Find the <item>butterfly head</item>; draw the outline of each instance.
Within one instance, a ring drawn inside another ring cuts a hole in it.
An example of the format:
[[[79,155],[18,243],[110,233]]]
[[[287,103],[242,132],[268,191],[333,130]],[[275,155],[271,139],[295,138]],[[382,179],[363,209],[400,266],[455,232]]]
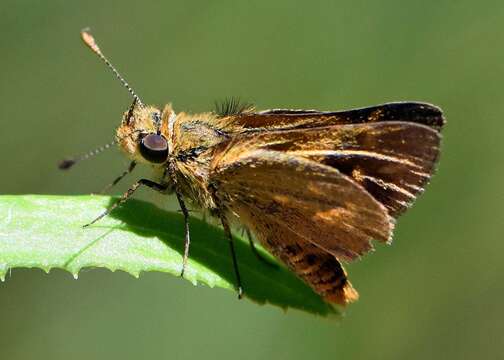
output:
[[[117,140],[120,147],[129,157],[138,162],[159,165],[163,164],[167,161],[169,153],[168,128],[168,121],[164,121],[162,112],[158,108],[151,106],[135,106],[135,102],[125,114],[116,134]]]

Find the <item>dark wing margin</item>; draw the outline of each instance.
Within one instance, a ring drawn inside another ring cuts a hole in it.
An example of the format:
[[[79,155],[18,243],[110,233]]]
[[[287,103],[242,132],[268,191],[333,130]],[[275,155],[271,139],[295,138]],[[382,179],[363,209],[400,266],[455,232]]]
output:
[[[332,112],[328,112],[313,110],[301,110],[275,109],[263,111],[256,113],[247,113],[241,114],[236,117],[236,124],[251,131],[263,131],[301,129],[339,125],[369,123],[374,122],[397,121],[410,122],[428,126],[438,131],[441,129],[445,122],[441,109],[431,104],[419,102],[395,102],[374,106],[349,110]]]
[[[386,207],[390,215],[396,218],[411,206],[417,196],[423,192],[433,173],[439,157],[441,137],[438,132],[424,125],[402,122],[386,122],[372,124],[350,125],[357,128],[367,128],[357,135],[354,143],[348,143],[333,152],[321,157],[315,156],[314,160],[336,168],[341,172],[349,176],[368,191],[372,196]]]

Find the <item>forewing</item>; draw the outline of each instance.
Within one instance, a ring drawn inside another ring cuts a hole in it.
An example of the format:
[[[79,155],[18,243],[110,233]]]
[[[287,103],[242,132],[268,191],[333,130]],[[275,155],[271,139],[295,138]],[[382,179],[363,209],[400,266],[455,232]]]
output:
[[[438,131],[428,126],[410,122],[392,121],[373,123],[341,125],[336,125],[319,128],[297,129],[245,134],[235,141],[234,147],[242,148],[272,150],[298,157],[303,157],[332,167],[350,177],[368,191],[372,196],[386,207],[390,215],[396,217],[411,205],[418,194],[422,192],[434,170],[438,157],[441,137]]]
[[[244,113],[236,116],[236,124],[250,131],[263,131],[297,129],[302,129],[350,124],[357,124],[390,121],[401,121],[415,123],[425,125],[437,130],[442,128],[444,121],[441,110],[437,107],[431,104],[416,102],[397,102],[363,108],[333,112],[326,112],[314,110],[300,110],[278,109],[267,110],[257,113]]]
[[[261,150],[247,151],[245,146],[231,146],[213,161],[210,179],[219,203],[229,210],[246,219],[245,214],[239,214],[247,208],[261,216],[261,221],[273,231],[276,226],[281,226],[307,243],[312,244],[326,252],[345,260],[352,260],[372,249],[371,238],[386,242],[390,239],[393,227],[393,220],[388,216],[386,208],[372,197],[368,192],[349,177],[332,168],[301,157],[293,156],[279,151]],[[267,244],[268,238],[260,239]],[[244,224],[253,228],[253,224]]]

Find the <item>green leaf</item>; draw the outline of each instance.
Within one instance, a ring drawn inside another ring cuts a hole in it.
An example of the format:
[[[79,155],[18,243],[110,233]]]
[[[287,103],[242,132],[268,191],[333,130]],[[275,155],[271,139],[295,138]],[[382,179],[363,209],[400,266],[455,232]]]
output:
[[[70,271],[76,278],[83,267],[103,267],[112,270],[123,270],[137,277],[143,271],[160,271],[178,276],[181,270],[183,247],[183,219],[180,213],[165,212],[152,204],[132,199],[108,216],[88,228],[81,227],[104,211],[115,199],[104,196],[57,196],[31,195],[13,196],[0,196],[0,277],[3,281],[9,269],[23,267],[40,268],[47,272],[54,267]],[[285,308],[295,308],[321,315],[338,314],[337,310],[322,299],[292,273],[283,267],[274,268],[262,262],[252,253],[249,244],[239,239],[236,243],[236,250],[245,296],[258,303],[269,303]],[[222,230],[195,218],[190,218],[191,238],[190,257],[184,278],[195,284],[202,283],[212,287],[216,286],[234,291],[235,278],[228,243]]]

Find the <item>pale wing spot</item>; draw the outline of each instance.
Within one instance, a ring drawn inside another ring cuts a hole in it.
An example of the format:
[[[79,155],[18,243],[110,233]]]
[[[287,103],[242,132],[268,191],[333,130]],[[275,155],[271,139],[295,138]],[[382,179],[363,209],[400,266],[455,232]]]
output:
[[[318,263],[315,264],[298,270],[299,274],[304,275],[309,275],[319,270],[320,268],[320,264]]]
[[[316,221],[320,220],[325,221],[333,221],[336,219],[342,219],[346,217],[348,217],[348,210],[345,209],[341,207],[336,207],[338,208],[333,208],[326,211],[319,211],[314,214],[313,219]]]
[[[404,184],[404,185],[409,188],[414,190],[415,191],[420,192],[420,193],[424,191],[424,189],[422,187],[415,185],[407,183]]]
[[[393,183],[383,181],[382,179],[378,179],[374,177],[365,175],[361,177],[376,184],[387,190],[392,190],[402,194],[410,198],[411,199],[415,199],[415,195],[401,187]]]
[[[428,179],[432,176],[430,174],[423,172],[416,171],[412,170],[410,170],[411,172],[412,173],[418,176],[423,177]]]
[[[288,204],[290,201],[288,196],[279,194],[274,194],[272,197],[274,201],[284,204]]]
[[[310,183],[307,188],[308,192],[312,194],[322,196],[320,195],[325,195],[324,191],[321,188],[321,187],[316,184],[312,183]]]
[[[408,203],[404,201],[399,200],[394,198],[393,201],[394,201],[402,206],[407,207],[411,206],[411,203]]]

